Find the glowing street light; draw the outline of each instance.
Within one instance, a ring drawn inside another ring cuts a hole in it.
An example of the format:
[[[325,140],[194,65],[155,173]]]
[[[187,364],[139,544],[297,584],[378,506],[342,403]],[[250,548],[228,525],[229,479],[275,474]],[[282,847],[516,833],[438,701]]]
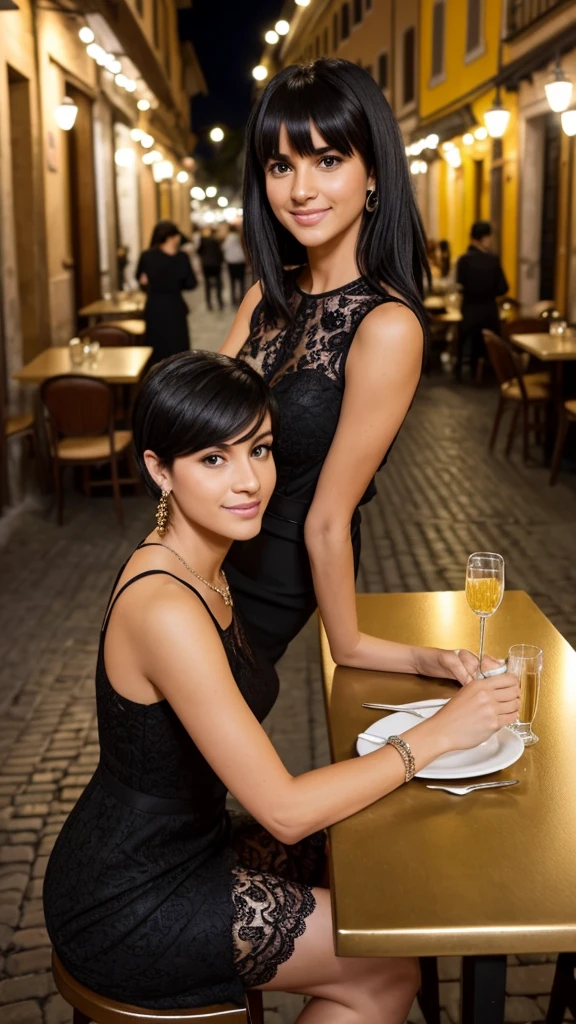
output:
[[[210,132],[210,138],[213,142],[218,143],[222,142],[224,138],[224,133],[221,127],[214,127]]]
[[[59,106],[55,109],[54,114],[57,125],[61,130],[68,131],[72,129],[75,123],[78,112],[78,107],[70,97],[65,96]]]
[[[295,0],[295,1],[298,6],[305,7],[309,6],[311,0]]]
[[[181,184],[186,184],[189,179],[188,171],[182,170],[177,173],[176,178],[177,182]]]
[[[95,60],[99,64],[103,66],[106,58],[106,53],[103,48],[94,42],[91,42],[87,47],[86,51],[88,56]]]
[[[136,142],[140,142],[144,134],[144,133],[140,128],[135,128],[130,131],[130,137],[132,141]]]
[[[288,34],[290,29],[290,25],[286,20],[282,19],[276,23],[274,27],[279,36],[284,36]]]
[[[217,194],[218,190],[216,186],[208,186],[206,189],[206,196],[209,198],[214,198]]]
[[[140,142],[141,146],[145,149],[149,149],[153,146],[155,141],[153,136],[147,133],[143,133],[141,137]]]
[[[192,199],[196,199],[202,201],[206,198],[206,193],[201,187],[197,186],[193,186],[190,192]]]
[[[255,80],[262,81],[268,77],[268,71],[266,67],[262,65],[258,65],[253,68],[252,74]]]
[[[467,133],[463,135],[462,140],[463,144],[467,146],[471,145],[475,142],[473,133]]]
[[[483,141],[488,137],[488,133],[487,128],[481,126],[474,130],[474,138],[479,141]]]
[[[217,202],[220,207],[224,208],[228,206],[228,199],[224,196],[220,196],[217,201]]]
[[[503,137],[507,129],[510,118],[510,111],[502,106],[498,95],[491,109],[485,112],[484,119],[488,133],[494,139]]]
[[[94,41],[95,37],[94,33],[91,28],[87,26],[84,26],[80,28],[78,35],[81,41],[86,44],[90,44]]]
[[[148,111],[151,105],[149,100],[143,98],[143,99],[138,100],[137,105],[138,110],[143,111]]]
[[[565,134],[570,137],[576,136],[576,110],[568,110],[561,113],[561,118],[562,128]]]
[[[163,158],[161,153],[157,150],[153,150],[143,154],[142,158],[142,162],[147,165],[151,165],[162,160]]]
[[[559,113],[563,112],[569,107],[571,100],[573,88],[573,83],[563,72],[559,58],[554,69],[554,76],[551,82],[545,84],[545,91],[547,100],[552,111]]]
[[[273,30],[268,30],[265,35],[265,41],[269,44],[274,45],[278,42],[280,37],[277,32]]]

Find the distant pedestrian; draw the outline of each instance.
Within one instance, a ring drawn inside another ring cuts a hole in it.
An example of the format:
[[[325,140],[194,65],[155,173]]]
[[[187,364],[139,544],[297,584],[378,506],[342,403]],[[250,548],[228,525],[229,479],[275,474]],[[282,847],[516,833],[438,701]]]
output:
[[[223,245],[223,254],[229,271],[232,304],[240,305],[245,293],[246,259],[241,237],[239,230],[236,226],[231,226]]]
[[[223,311],[222,286],[222,279],[221,275],[223,258],[222,247],[214,231],[207,227],[202,233],[202,237],[198,249],[198,253],[202,266],[204,278],[206,303],[208,310],[212,311],[212,290],[215,285],[219,309]]]
[[[475,376],[479,359],[483,357],[485,351],[482,330],[487,329],[499,334],[500,320],[496,299],[508,291],[508,283],[500,263],[498,255],[491,251],[492,229],[489,221],[476,221],[472,227],[469,247],[466,253],[458,259],[456,279],[462,290],[461,359],[463,347],[468,344],[470,348],[471,375]]]
[[[170,221],[162,220],[154,228],[149,249],[141,254],[136,273],[137,281],[148,294],[144,314],[146,325],[145,343],[153,347],[153,363],[177,353],[187,351],[190,347],[187,318],[188,307],[182,296],[182,291],[192,290],[197,287],[197,280],[187,254],[180,249],[182,236],[178,227]]]
[[[446,278],[449,276],[451,269],[451,261],[450,244],[448,240],[439,240],[438,245],[437,260],[442,278]]]

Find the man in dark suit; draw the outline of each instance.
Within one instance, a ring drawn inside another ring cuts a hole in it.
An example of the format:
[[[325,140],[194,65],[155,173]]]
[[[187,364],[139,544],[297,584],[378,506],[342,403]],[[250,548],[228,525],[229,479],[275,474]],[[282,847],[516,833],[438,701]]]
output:
[[[486,221],[477,221],[472,226],[469,246],[467,252],[458,259],[456,281],[461,287],[463,295],[462,308],[461,341],[459,364],[460,369],[463,347],[469,342],[472,377],[475,377],[479,359],[485,355],[485,349],[482,334],[482,329],[489,329],[498,334],[500,329],[500,320],[496,298],[508,292],[508,284],[497,255],[491,251],[492,231],[490,223]]]

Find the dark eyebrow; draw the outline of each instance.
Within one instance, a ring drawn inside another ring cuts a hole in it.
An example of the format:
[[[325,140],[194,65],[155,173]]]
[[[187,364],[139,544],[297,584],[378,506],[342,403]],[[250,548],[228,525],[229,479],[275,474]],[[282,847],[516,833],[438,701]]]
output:
[[[256,437],[242,439],[234,444],[244,443],[249,440],[252,444],[256,444],[266,437],[273,437],[273,433],[271,429],[269,429],[259,433]],[[229,444],[225,442],[221,442],[212,446],[208,446],[217,450],[228,451],[236,445]]]

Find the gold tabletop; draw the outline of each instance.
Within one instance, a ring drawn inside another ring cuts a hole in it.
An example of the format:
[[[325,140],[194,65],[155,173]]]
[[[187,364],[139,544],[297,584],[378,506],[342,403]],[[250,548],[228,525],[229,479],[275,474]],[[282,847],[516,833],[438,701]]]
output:
[[[492,777],[520,779],[518,787],[492,792],[479,792],[460,798],[425,788],[425,782],[417,779],[331,829],[330,839],[336,950],[339,955],[457,955],[573,951],[576,944],[576,654],[524,591],[506,592],[500,609],[487,623],[487,650],[496,656],[505,656],[511,643],[535,643],[545,651],[541,696],[535,726],[540,743],[526,750],[518,763]],[[333,666],[325,634],[321,629],[322,659],[328,722],[333,760],[354,756],[356,735],[385,713],[361,708],[363,700],[396,703],[454,694],[454,684],[398,674],[363,671]],[[415,594],[358,595],[359,628],[373,635],[419,645],[478,648],[478,620],[467,606],[463,591]]]
[[[125,295],[117,298],[103,299],[97,300],[82,308],[78,311],[80,316],[91,317],[105,316],[122,317],[127,317],[141,313],[143,311],[146,300],[146,293],[139,292],[130,296]]]
[[[576,333],[567,336],[555,335],[547,333],[539,333],[537,334],[513,334],[511,338],[512,342],[525,351],[543,361],[553,361],[576,360]]]
[[[142,319],[134,319],[126,318],[118,321],[110,320],[104,321],[105,326],[113,326],[118,327],[134,336],[141,337],[146,333],[146,322]]]
[[[85,363],[78,367],[71,366],[69,347],[54,347],[46,349],[20,370],[13,375],[15,380],[29,384],[39,384],[51,376],[66,373],[78,373],[103,379],[112,384],[134,384],[139,381],[153,351],[152,347],[137,345],[120,347],[101,347],[94,365]]]

